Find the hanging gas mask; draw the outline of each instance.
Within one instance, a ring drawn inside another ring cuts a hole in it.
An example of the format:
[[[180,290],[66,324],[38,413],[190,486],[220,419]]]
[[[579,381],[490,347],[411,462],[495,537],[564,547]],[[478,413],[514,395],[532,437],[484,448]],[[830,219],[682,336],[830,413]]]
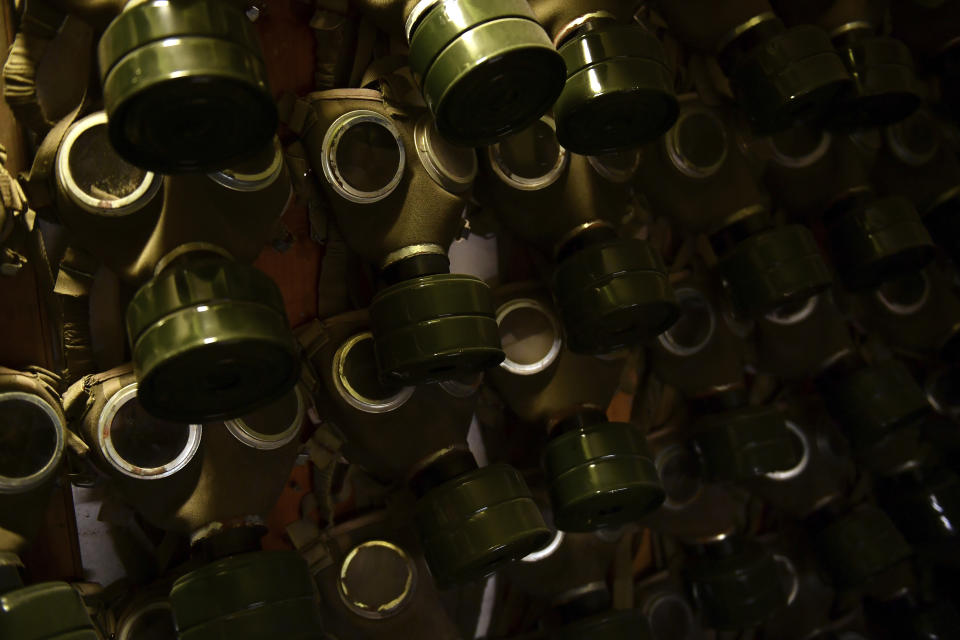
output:
[[[785,131],[770,138],[772,160],[768,166],[766,180],[778,202],[793,216],[805,218],[812,227],[823,226],[831,259],[847,289],[856,291],[874,287],[905,272],[921,268],[934,258],[934,247],[930,235],[910,201],[903,197],[878,197],[868,177],[877,153],[863,144],[867,137],[835,134],[811,127],[801,127]]]
[[[194,535],[215,523],[230,525],[264,518],[285,484],[299,449],[299,435],[310,398],[299,385],[273,403],[247,415],[220,423],[190,424],[160,419],[147,412],[140,402],[138,384],[131,365],[125,365],[104,373],[85,377],[68,389],[66,400],[72,428],[88,444],[92,464],[111,481],[121,497],[153,525],[165,530]]]
[[[676,306],[662,259],[644,240],[618,237],[617,227],[629,208],[632,195],[629,184],[641,161],[638,150],[593,158],[570,153],[559,144],[553,119],[545,117],[524,131],[482,150],[482,186],[477,195],[496,214],[502,227],[536,248],[557,265],[550,282],[570,350],[576,353],[603,354],[637,344],[664,331],[676,319]]]
[[[914,354],[934,355],[945,362],[956,362],[960,356],[960,299],[948,274],[932,265],[926,269],[905,274],[857,297],[857,319],[864,327],[881,335],[889,344]]]
[[[20,372],[0,367],[0,634],[5,638],[75,638],[79,640],[96,640],[100,638],[89,616],[79,593],[66,583],[50,582],[24,586],[21,574],[24,565],[18,556],[38,532],[57,476],[66,440],[65,419],[56,387],[58,382],[53,375],[39,369]]]
[[[279,145],[275,141],[241,164],[206,175],[161,176],[132,166],[115,153],[107,136],[106,114],[98,112],[74,122],[60,140],[45,140],[43,154],[50,154],[53,174],[47,182],[35,168],[31,175],[32,188],[42,201],[55,202],[58,217],[71,233],[75,243],[103,261],[124,280],[145,284],[135,295],[128,309],[128,329],[143,405],[159,417],[176,421],[201,421],[236,417],[289,391],[297,376],[296,344],[290,332],[279,290],[269,277],[244,263],[252,262],[271,235],[292,193]]]
[[[665,498],[644,435],[634,424],[608,421],[605,412],[616,391],[626,362],[624,358],[600,358],[575,354],[565,347],[560,325],[547,291],[534,282],[506,286],[494,293],[498,301],[497,320],[507,357],[498,369],[488,372],[491,382],[514,413],[524,421],[542,425],[548,433],[542,460],[550,496],[554,522],[559,530],[581,532],[622,525],[635,521],[660,506]]]
[[[734,96],[759,133],[768,134],[787,128],[794,124],[824,116],[838,97],[851,84],[848,72],[823,29],[810,25],[801,25],[788,28],[773,12],[767,0],[739,0],[720,3],[707,0],[666,1],[656,3],[672,31],[687,46],[716,56],[730,83]]]
[[[762,315],[791,302],[806,300],[830,285],[831,278],[813,236],[808,229],[800,225],[775,226],[771,217],[769,197],[757,182],[754,170],[740,143],[738,132],[728,112],[706,106],[694,96],[681,97],[681,113],[677,122],[663,140],[645,148],[643,170],[638,172],[638,186],[656,210],[668,216],[683,232],[707,235],[719,260],[716,268],[728,284],[735,309],[750,318]]]
[[[565,64],[525,0],[356,0],[356,4],[391,33],[403,32],[409,45],[410,66],[442,136],[456,145],[472,147],[488,144],[525,127],[545,113],[556,100],[564,86]]]
[[[786,604],[788,595],[784,589],[777,561],[772,553],[756,541],[740,536],[732,536],[706,544],[697,545],[691,549],[685,564],[685,574],[706,626],[720,630],[738,630],[758,626]]]
[[[304,119],[300,131],[314,172],[318,176],[338,226],[348,246],[376,268],[386,286],[377,293],[370,306],[370,319],[380,373],[404,385],[454,378],[495,366],[502,358],[488,285],[474,277],[450,273],[447,249],[460,232],[466,197],[477,171],[474,151],[453,147],[441,137],[427,110],[392,106],[378,90],[354,89],[314,93],[299,104]]]
[[[960,164],[954,151],[949,147],[942,125],[928,109],[921,109],[908,118],[887,128],[884,133],[884,143],[872,176],[878,189],[886,195],[905,197],[916,207],[934,240],[956,262],[960,255],[960,232]]]
[[[120,156],[135,166],[165,173],[207,171],[224,168],[268,143],[277,127],[277,110],[267,83],[266,68],[255,29],[238,4],[223,0],[207,0],[192,2],[149,0],[127,2],[120,14],[110,23],[99,41],[98,54],[106,113],[109,119],[109,140]]]
[[[427,562],[438,586],[445,587],[479,578],[545,545],[551,536],[521,474],[507,464],[495,464],[480,468],[465,442],[476,403],[479,384],[451,381],[405,388],[379,376],[369,318],[366,312],[352,312],[306,327],[301,336],[313,366],[322,379],[324,387],[322,413],[336,424],[345,437],[343,452],[347,459],[386,481],[405,482],[417,498],[413,516]]]
[[[641,25],[633,22],[623,2],[604,0],[559,1],[555,0],[534,0],[531,5],[538,19],[552,38],[566,64],[567,72],[566,84],[553,108],[557,126],[557,138],[562,146],[572,152],[584,154],[599,154],[631,149],[655,139],[667,131],[675,121],[678,109],[673,90],[673,80],[661,43]]]
[[[919,107],[922,101],[920,80],[916,77],[914,63],[910,50],[899,40],[878,34],[878,25],[882,24],[884,6],[870,0],[842,0],[834,3],[819,16],[815,22],[828,33],[848,70],[854,83],[839,98],[828,117],[832,126],[842,128],[862,128],[888,125],[906,118]]]

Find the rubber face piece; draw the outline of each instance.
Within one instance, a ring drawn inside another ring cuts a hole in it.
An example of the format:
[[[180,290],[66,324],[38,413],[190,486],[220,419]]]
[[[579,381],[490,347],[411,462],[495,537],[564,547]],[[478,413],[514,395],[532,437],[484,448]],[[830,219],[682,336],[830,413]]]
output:
[[[831,257],[845,287],[853,291],[872,288],[901,275],[922,269],[935,257],[935,248],[930,235],[913,205],[904,197],[890,197],[875,201],[863,208],[849,212],[837,218],[827,228]]]
[[[673,91],[673,78],[667,66],[662,46],[656,38],[638,26],[602,22],[597,28],[580,32],[559,49],[566,64],[568,77],[562,93],[554,106],[558,139],[565,148],[576,153],[594,155],[633,148],[654,140],[668,131],[676,120],[679,112],[679,105]]]
[[[576,353],[601,354],[636,345],[667,330],[679,316],[679,309],[662,259],[645,241],[637,239],[622,239],[589,246],[573,254],[558,265],[553,278],[554,293],[567,336],[569,348]]]
[[[421,85],[425,99],[435,117],[438,131],[453,144],[473,147],[491,144],[532,124],[550,108],[562,91],[566,72],[564,62],[524,0],[454,0],[436,3],[419,22],[410,39],[410,67]]]
[[[875,36],[860,39],[839,51],[853,79],[853,84],[849,92],[843,96],[830,118],[830,125],[844,129],[885,126],[899,122],[913,113],[921,105],[920,82],[916,76],[914,63],[909,49],[901,42],[890,37]]]
[[[522,476],[509,465],[492,465],[462,475],[427,492],[416,504],[415,521],[421,538],[426,560],[436,582],[442,588],[480,578],[493,572],[507,563],[521,558],[546,545],[554,535],[545,524],[541,514]]]
[[[505,357],[501,348],[493,301],[488,287],[483,281],[471,276],[451,274],[436,274],[400,282],[379,292],[371,303],[370,316],[378,366],[383,376],[407,385],[451,379],[498,365]]]
[[[272,637],[300,640],[320,640],[326,636],[322,633],[313,580],[303,559],[296,552],[275,551],[242,554],[228,557],[186,574],[175,582],[169,595],[181,640],[206,640],[210,638],[229,638],[239,640],[251,640]]]
[[[798,225],[789,225],[749,237],[740,243],[718,263],[719,270],[730,286],[730,293],[736,307],[747,316],[756,317],[766,314],[785,304],[801,302],[828,288],[832,281],[830,273],[820,253],[812,233],[805,227]]]
[[[700,605],[705,622],[712,628],[723,630],[745,629],[759,624],[787,602],[776,561],[771,554],[757,544],[747,541],[739,541],[740,548],[730,555],[719,557],[704,556],[694,560],[688,570],[688,576],[695,596]]]
[[[823,118],[842,92],[849,89],[851,80],[848,72],[826,33],[822,29],[809,25],[801,25],[789,29],[769,39],[739,62],[730,73],[730,80],[737,101],[747,114],[757,132],[763,135],[773,134],[804,122]]]
[[[643,435],[632,425],[624,423],[602,423],[560,434],[548,443],[544,455],[544,465],[549,488],[555,524],[559,530],[573,532],[587,532],[633,522],[658,508],[664,502],[666,496]]]
[[[0,637],[13,640],[97,640],[101,637],[96,631],[78,592],[66,583],[52,582],[38,584],[8,592],[0,596]]]
[[[98,50],[111,143],[120,155],[136,166],[163,173],[211,171],[228,165],[268,144],[276,130],[278,114],[267,84],[266,69],[253,26],[238,7],[223,0],[198,0],[191,2],[148,1],[122,12],[103,33]]]
[[[783,414],[774,407],[749,407],[729,412],[711,415],[698,422],[694,439],[703,459],[706,473],[713,479],[727,481],[744,481],[770,473],[792,469],[799,464],[803,453],[796,445],[796,439],[787,427]]]
[[[893,360],[860,369],[838,381],[825,390],[827,406],[831,415],[840,425],[856,450],[862,452],[896,430],[917,422],[930,412],[931,408],[921,388],[904,365],[898,361]]]
[[[583,619],[564,626],[550,636],[551,640],[580,640],[584,639],[597,640],[651,640],[653,636],[648,620],[640,609],[630,609],[622,611],[610,611]]]
[[[887,516],[880,510],[870,507],[866,507],[850,514],[821,531],[815,538],[815,544],[822,567],[831,577],[834,584],[841,589],[855,588],[864,585],[872,578],[886,569],[909,557],[912,553],[912,549]]]
[[[198,423],[239,417],[282,396],[294,386],[300,373],[296,340],[290,331],[280,290],[269,277],[251,266],[216,257],[172,266],[147,283],[136,293],[127,310],[127,326],[138,384],[138,399],[147,412],[160,418],[177,422]]]

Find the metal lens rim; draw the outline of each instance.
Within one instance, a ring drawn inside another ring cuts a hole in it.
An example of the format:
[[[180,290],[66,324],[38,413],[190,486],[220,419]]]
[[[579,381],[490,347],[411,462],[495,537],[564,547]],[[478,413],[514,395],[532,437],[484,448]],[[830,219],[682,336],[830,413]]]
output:
[[[336,389],[341,398],[354,408],[365,413],[376,414],[388,413],[401,407],[408,401],[415,391],[415,386],[406,386],[392,396],[381,400],[372,399],[364,396],[351,385],[344,374],[344,366],[350,350],[360,342],[366,340],[373,340],[373,334],[369,330],[357,334],[342,343],[335,353],[332,362],[332,377]]]
[[[227,170],[220,170],[207,174],[209,178],[218,184],[233,191],[244,192],[254,192],[263,190],[273,184],[282,173],[283,163],[283,152],[278,138],[274,137],[272,143],[274,154],[270,164],[260,172],[248,174],[233,172],[228,173]]]
[[[800,440],[803,452],[799,461],[793,468],[780,471],[771,472],[764,474],[765,477],[776,481],[786,481],[791,480],[799,476],[805,471],[809,464],[811,452],[811,444],[807,435],[792,421],[786,419],[785,424],[786,428],[790,431]]]
[[[616,184],[624,184],[630,182],[636,174],[642,162],[642,152],[638,149],[626,151],[633,153],[633,160],[629,169],[624,170],[620,169],[613,169],[606,164],[603,160],[603,156],[597,156],[593,155],[587,156],[588,161],[593,168],[600,176],[609,181]]]
[[[501,142],[496,143],[487,147],[488,159],[495,174],[506,184],[516,189],[524,191],[537,191],[548,187],[556,182],[565,172],[570,161],[569,152],[558,142],[558,154],[556,164],[543,175],[533,178],[525,178],[515,175],[504,163],[501,152]],[[556,123],[550,116],[542,116],[539,121],[547,124],[556,135]]]
[[[566,534],[560,530],[556,530],[552,538],[548,544],[540,549],[536,550],[521,558],[521,562],[528,563],[536,563],[548,558],[554,554],[564,541]]]
[[[140,607],[131,615],[124,619],[117,633],[117,640],[138,640],[131,635],[136,622],[146,614],[158,610],[168,610],[173,618],[172,606],[168,600],[164,599],[159,599],[151,601]]]
[[[539,313],[547,319],[554,336],[552,343],[546,354],[536,362],[525,364],[514,362],[507,357],[498,365],[506,371],[515,375],[525,376],[538,374],[551,366],[558,358],[562,349],[562,330],[558,319],[547,307],[537,300],[529,298],[518,298],[506,302],[497,309],[496,321],[499,328],[505,318],[513,312],[522,309],[530,309]]]
[[[199,449],[202,433],[202,424],[189,424],[187,441],[179,454],[172,460],[161,467],[145,468],[134,465],[121,456],[114,446],[112,437],[106,433],[120,409],[126,404],[137,397],[138,384],[134,382],[129,384],[110,397],[100,414],[97,427],[98,446],[108,463],[121,474],[140,480],[155,480],[168,477],[178,472],[191,461]]]
[[[356,110],[340,116],[327,129],[322,144],[322,171],[328,183],[339,195],[352,202],[363,204],[375,203],[389,196],[397,187],[401,181],[406,167],[406,150],[399,130],[389,118],[378,112],[367,110]],[[348,183],[341,173],[337,165],[336,154],[340,140],[350,129],[363,123],[372,123],[383,127],[394,137],[399,153],[396,172],[387,184],[375,191],[364,191],[357,189]]]
[[[163,183],[162,176],[149,171],[145,172],[143,179],[136,189],[126,196],[110,201],[96,198],[88,194],[76,183],[70,164],[70,157],[74,145],[81,135],[96,126],[107,126],[107,112],[99,111],[76,121],[67,131],[57,151],[55,169],[58,186],[71,202],[83,210],[100,216],[111,217],[123,217],[139,211],[153,200]]]
[[[35,394],[19,391],[0,392],[0,406],[6,401],[23,401],[38,407],[49,419],[56,432],[56,440],[53,453],[48,461],[36,472],[28,476],[14,478],[0,475],[0,494],[12,494],[25,492],[41,485],[53,475],[58,467],[62,457],[66,438],[65,433],[66,427],[60,415],[52,405],[41,397]]]
[[[787,316],[779,316],[775,310],[765,315],[764,318],[771,323],[783,326],[792,326],[801,323],[810,317],[815,311],[819,303],[820,295],[809,297],[801,308]]]
[[[434,119],[428,114],[424,114],[415,126],[414,135],[416,150],[422,165],[431,179],[448,192],[456,194],[469,190],[476,178],[479,165],[475,150],[466,148],[455,148],[469,154],[472,160],[470,170],[464,175],[458,175],[451,172],[442,161],[435,149],[433,142],[436,136],[441,136],[436,128]]]
[[[823,158],[831,148],[832,142],[832,133],[821,129],[821,137],[816,147],[810,152],[804,155],[796,156],[790,155],[780,149],[777,145],[773,137],[769,137],[769,145],[772,151],[772,160],[782,167],[794,169],[801,169],[811,166]]]
[[[418,573],[416,564],[409,554],[402,548],[395,544],[384,540],[368,540],[353,547],[341,563],[337,583],[337,590],[343,602],[352,613],[367,619],[380,620],[392,617],[402,612],[411,601],[411,596],[416,589],[418,581]],[[396,553],[405,561],[410,573],[402,594],[390,602],[383,605],[376,610],[362,607],[351,600],[344,585],[345,573],[351,561],[363,547],[379,546],[390,549]]]
[[[683,596],[676,592],[671,590],[664,590],[656,593],[646,600],[643,606],[642,610],[652,627],[652,622],[655,612],[661,605],[674,603],[678,604],[682,607],[686,614],[690,629],[696,628],[696,620],[692,609],[689,602]]]
[[[889,300],[883,292],[882,286],[877,288],[874,293],[880,304],[890,312],[896,315],[904,316],[913,315],[923,308],[929,300],[931,289],[931,284],[926,272],[922,271],[918,272],[923,280],[924,289],[918,301],[908,305],[903,305]]]
[[[691,287],[685,287],[674,290],[678,304],[682,304],[683,300],[699,299],[704,303],[708,311],[709,321],[707,334],[703,340],[695,345],[688,347],[678,344],[671,335],[672,327],[659,336],[658,340],[661,346],[672,354],[682,357],[688,357],[700,352],[709,344],[713,337],[716,329],[716,311],[707,296],[699,290]]]
[[[297,405],[296,413],[290,424],[282,431],[275,434],[267,434],[259,432],[252,428],[242,417],[225,421],[224,424],[229,432],[240,442],[252,448],[265,451],[278,449],[293,441],[299,434],[307,409],[303,392],[298,384],[294,388]]]
[[[887,127],[885,130],[885,137],[890,148],[898,159],[902,162],[908,165],[918,167],[926,165],[934,159],[939,152],[941,144],[939,140],[936,140],[932,148],[928,151],[924,153],[914,151],[904,140],[902,135],[907,121],[903,121]],[[919,113],[916,117],[929,117]],[[935,126],[932,122],[930,126]]]
[[[687,176],[696,179],[706,179],[717,173],[723,166],[728,156],[730,144],[727,135],[726,127],[716,114],[706,108],[692,108],[682,112],[677,121],[664,137],[664,143],[668,157],[676,169]],[[696,115],[704,115],[713,120],[716,125],[721,132],[724,140],[724,150],[720,158],[712,165],[705,167],[700,167],[692,163],[684,154],[680,146],[679,133],[684,121]]]
[[[789,557],[778,553],[773,553],[772,556],[774,561],[778,564],[784,567],[791,578],[791,584],[786,601],[787,606],[791,606],[799,594],[800,586],[800,580],[795,566]]]
[[[484,379],[484,372],[475,373],[475,380],[472,382],[467,382],[457,379],[444,380],[437,383],[440,388],[449,395],[456,398],[468,398],[474,395],[481,387]]]

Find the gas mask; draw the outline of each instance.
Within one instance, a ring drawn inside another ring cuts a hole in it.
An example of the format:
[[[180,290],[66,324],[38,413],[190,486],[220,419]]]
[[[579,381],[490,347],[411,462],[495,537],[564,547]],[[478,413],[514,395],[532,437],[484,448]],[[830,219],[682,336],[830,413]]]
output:
[[[277,110],[267,83],[266,69],[255,29],[239,6],[226,0],[193,2],[151,0],[128,2],[103,33],[97,49],[110,141],[121,157],[137,167],[165,173],[207,171],[224,168],[268,143],[277,127]]]
[[[88,443],[90,462],[110,481],[117,494],[151,524],[161,529],[190,536],[192,569],[174,581],[169,597],[180,638],[206,638],[211,634],[242,638],[262,637],[272,628],[292,638],[321,638],[313,581],[302,558],[297,553],[260,551],[259,541],[265,531],[264,520],[286,483],[301,445],[298,437],[310,398],[299,386],[275,402],[249,414],[222,423],[189,424],[164,421],[146,412],[139,401],[137,380],[129,364],[110,371],[81,379],[65,395],[72,428]]]
[[[760,186],[729,113],[703,104],[694,96],[681,97],[681,113],[677,122],[663,140],[645,148],[643,170],[638,172],[638,186],[656,210],[670,218],[682,232],[707,235],[718,258],[717,269],[727,283],[735,309],[748,317],[757,317],[786,304],[807,299],[830,285],[830,275],[812,234],[802,225],[775,226],[771,217],[769,197]]]
[[[205,175],[162,176],[130,165],[114,151],[108,139],[105,113],[97,112],[74,122],[59,139],[52,133],[38,156],[50,157],[50,175],[45,179],[46,162],[35,162],[30,191],[42,201],[55,205],[58,218],[72,234],[73,241],[113,270],[121,279],[143,285],[128,306],[127,325],[143,405],[159,417],[176,421],[202,421],[236,417],[280,396],[291,388],[297,377],[297,353],[278,288],[269,277],[245,263],[253,261],[271,235],[292,193],[279,145],[274,142],[243,163]]]
[[[337,224],[348,246],[377,269],[384,285],[370,305],[370,319],[380,373],[402,384],[417,384],[479,372],[503,360],[488,286],[476,277],[449,273],[448,247],[460,231],[466,195],[477,171],[474,151],[453,147],[444,141],[426,110],[392,106],[378,90],[348,89],[313,94],[300,103],[304,123],[299,127],[313,171],[318,176]]]
[[[0,447],[0,633],[5,638],[39,638],[70,637],[79,640],[96,640],[100,638],[89,616],[79,593],[66,583],[50,582],[24,586],[20,572],[24,565],[18,556],[38,532],[57,476],[66,441],[65,420],[55,377],[39,369],[20,372],[0,367],[0,439],[3,443]]]
[[[502,227],[534,247],[556,264],[550,284],[565,331],[568,348],[575,353],[602,354],[637,344],[664,331],[676,319],[676,306],[661,257],[643,240],[619,237],[616,229],[629,206],[632,193],[629,184],[640,163],[639,151],[590,158],[570,153],[559,144],[553,119],[545,117],[524,131],[481,151],[482,188],[477,191],[482,203],[495,212]]]
[[[611,0],[585,1],[534,0],[531,5],[538,19],[552,38],[566,64],[567,72],[566,84],[553,108],[557,126],[557,138],[563,147],[574,153],[593,155],[631,149],[655,139],[667,131],[675,121],[678,109],[673,90],[673,74],[667,65],[665,53],[657,38],[631,19],[625,3]]]
[[[524,421],[542,425],[548,435],[543,454],[543,463],[555,525],[562,531],[584,532],[633,522],[661,506],[664,496],[644,435],[634,424],[608,421],[604,413],[617,389],[625,363],[623,358],[600,358],[575,354],[565,347],[559,321],[546,291],[534,282],[505,286],[494,293],[498,301],[497,320],[507,357],[498,369],[488,372],[491,382],[514,413]]]
[[[922,99],[920,82],[916,76],[912,55],[906,45],[894,38],[878,34],[878,29],[882,23],[884,7],[881,3],[868,0],[840,0],[825,10],[815,22],[829,34],[850,74],[853,84],[840,98],[827,118],[832,126],[842,128],[854,128],[884,126],[904,119],[920,106]]]
[[[671,29],[686,46],[716,56],[730,83],[734,96],[759,133],[768,134],[787,128],[794,124],[824,116],[837,98],[851,84],[848,72],[823,29],[810,25],[801,25],[788,28],[774,13],[766,0],[739,0],[721,3],[699,0],[685,0],[681,2],[665,1],[656,3]]]
[[[776,198],[792,215],[805,217],[810,225],[823,227],[831,259],[847,289],[857,291],[874,287],[905,272],[923,267],[934,258],[933,242],[911,202],[903,197],[878,197],[868,177],[876,152],[863,144],[867,135],[853,137],[812,128],[797,128],[774,136],[769,140],[773,158],[768,166],[766,180]]]
[[[932,355],[945,362],[956,362],[960,352],[960,299],[948,274],[932,265],[925,270],[912,272],[885,283],[875,290],[860,294],[855,301],[858,321],[866,328],[879,334],[890,344],[913,354]]]
[[[359,311],[338,316],[307,326],[301,335],[310,360],[323,382],[321,413],[338,427],[345,437],[343,452],[347,459],[387,482],[406,483],[417,499],[414,509],[414,521],[430,571],[440,588],[480,578],[544,545],[551,536],[522,476],[509,465],[495,464],[480,468],[465,442],[476,403],[478,384],[450,381],[413,387],[401,386],[377,375],[374,340],[367,312]]]
[[[357,5],[391,32],[403,32],[409,45],[410,68],[436,121],[436,127],[444,138],[457,145],[471,147],[486,145],[527,126],[545,113],[556,100],[564,87],[565,65],[525,0],[355,0]]]
[[[957,240],[960,226],[960,166],[955,151],[950,148],[942,125],[928,109],[921,109],[906,119],[884,130],[884,144],[873,172],[873,179],[878,188],[886,195],[905,197],[916,207],[934,240],[956,262],[960,254],[960,244]]]

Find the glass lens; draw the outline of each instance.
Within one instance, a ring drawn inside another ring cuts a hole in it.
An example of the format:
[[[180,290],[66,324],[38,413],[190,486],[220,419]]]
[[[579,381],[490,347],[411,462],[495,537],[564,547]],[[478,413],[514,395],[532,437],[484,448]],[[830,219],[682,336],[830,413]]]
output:
[[[880,294],[885,301],[892,306],[904,308],[911,308],[918,304],[922,301],[926,291],[927,283],[926,279],[921,272],[913,272],[883,283],[880,287]]]
[[[544,359],[550,351],[557,336],[550,320],[544,313],[537,309],[529,307],[519,307],[512,310],[500,320],[499,329],[502,345],[508,360],[523,365],[534,364]]]
[[[387,186],[397,173],[400,163],[400,147],[392,132],[375,122],[361,122],[349,128],[340,138],[335,151],[338,172],[349,185],[358,191],[372,193],[381,190]]]
[[[135,397],[119,408],[110,425],[109,432],[114,448],[121,458],[134,466],[146,469],[155,469],[173,462],[186,447],[190,432],[190,425],[162,420],[152,416],[145,411]]]
[[[57,427],[40,407],[25,400],[13,399],[0,402],[0,476],[11,478],[23,478],[37,473],[45,467],[56,453],[57,439]]]
[[[85,130],[75,141],[70,150],[70,171],[77,186],[89,196],[100,200],[113,201],[130,195],[143,183],[146,177],[145,171],[126,162],[115,152],[108,139],[106,124],[99,124]]]
[[[157,608],[142,613],[130,627],[126,637],[132,640],[177,640],[177,634],[172,611],[167,608]]]
[[[681,505],[689,502],[695,498],[701,486],[699,464],[696,458],[691,452],[684,450],[678,450],[670,455],[663,465],[660,471],[661,480],[668,500],[672,503]]]
[[[771,139],[774,146],[778,152],[789,158],[803,158],[808,156],[817,149],[826,133],[812,126],[807,125],[793,128],[774,135]]]
[[[707,300],[698,292],[691,291],[688,295],[678,296],[678,300],[681,310],[681,316],[667,332],[668,339],[674,344],[683,349],[693,349],[703,344],[709,337],[711,329],[711,309]]]
[[[295,391],[290,391],[278,400],[259,409],[241,418],[242,422],[251,430],[257,433],[265,435],[277,435],[289,429],[296,418],[299,407],[299,400]]]
[[[344,379],[360,396],[371,400],[378,401],[390,399],[400,392],[402,387],[381,381],[378,373],[374,351],[373,338],[367,338],[354,343],[344,357],[342,365]]]
[[[524,179],[535,179],[547,174],[556,167],[560,154],[561,148],[553,128],[547,123],[543,121],[538,121],[526,129],[504,140],[499,144],[500,160],[506,170],[511,174]]]
[[[474,149],[454,146],[441,136],[436,128],[435,122],[430,124],[428,136],[430,152],[434,155],[437,165],[451,176],[460,179],[466,179],[476,171],[476,155]]]
[[[684,158],[694,167],[705,170],[715,166],[722,161],[727,151],[727,145],[726,134],[722,125],[715,116],[707,113],[695,112],[684,118],[680,124],[677,136],[679,150]]]

